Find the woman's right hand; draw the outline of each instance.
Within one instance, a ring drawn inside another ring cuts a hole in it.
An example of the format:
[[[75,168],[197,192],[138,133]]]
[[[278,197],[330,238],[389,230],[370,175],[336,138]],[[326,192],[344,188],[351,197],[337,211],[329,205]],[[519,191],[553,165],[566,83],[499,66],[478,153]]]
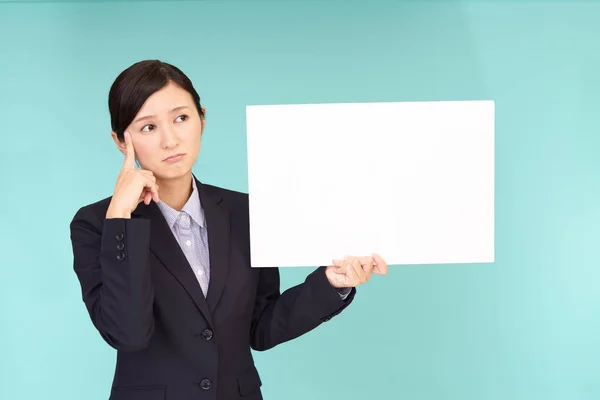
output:
[[[135,168],[135,152],[130,133],[125,131],[125,141],[126,153],[124,163],[118,177],[111,201],[107,211],[106,218],[131,218],[131,214],[143,200],[147,206],[153,199],[156,203],[160,201],[155,177],[151,171]]]

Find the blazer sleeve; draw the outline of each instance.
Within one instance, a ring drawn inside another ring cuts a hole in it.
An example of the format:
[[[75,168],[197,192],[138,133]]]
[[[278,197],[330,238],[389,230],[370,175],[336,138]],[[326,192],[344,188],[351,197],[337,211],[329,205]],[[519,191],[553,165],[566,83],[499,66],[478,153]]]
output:
[[[339,291],[330,284],[325,274],[325,267],[319,267],[306,278],[304,282],[285,291],[280,294],[280,277],[278,268],[261,268],[258,289],[252,323],[251,336],[251,348],[259,351],[266,350],[304,334],[342,312],[352,301],[356,293],[356,288],[352,288],[349,294],[343,299],[340,295]]]
[[[77,212],[70,225],[70,234],[74,259],[73,266],[81,287],[83,299],[93,324],[105,341],[116,350],[137,351],[147,346],[154,329],[154,323],[152,310],[154,293],[150,274],[149,259],[150,220],[142,219],[106,219],[98,217],[89,207],[84,207]]]

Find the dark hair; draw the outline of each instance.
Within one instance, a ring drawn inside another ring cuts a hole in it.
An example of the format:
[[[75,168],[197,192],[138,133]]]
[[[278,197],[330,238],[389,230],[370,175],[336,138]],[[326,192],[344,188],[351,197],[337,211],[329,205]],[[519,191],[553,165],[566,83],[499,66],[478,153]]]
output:
[[[191,94],[200,116],[204,119],[204,114],[201,107],[200,98],[189,78],[178,68],[170,64],[157,60],[144,60],[134,64],[119,74],[110,89],[108,103],[112,129],[117,135],[120,141],[124,141],[124,134],[125,130],[133,120],[147,99],[153,94],[163,88],[171,82],[177,85]]]

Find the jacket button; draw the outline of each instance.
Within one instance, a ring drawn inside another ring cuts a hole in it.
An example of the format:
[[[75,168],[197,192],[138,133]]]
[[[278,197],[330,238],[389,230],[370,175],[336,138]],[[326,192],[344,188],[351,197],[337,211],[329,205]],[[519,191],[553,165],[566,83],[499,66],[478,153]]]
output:
[[[202,332],[202,336],[204,340],[208,341],[212,339],[213,337],[213,333],[210,329],[206,329]]]
[[[125,254],[124,252],[120,252],[117,254],[117,258],[119,261],[123,261],[125,258]]]
[[[117,245],[117,250],[121,251],[123,250],[125,246],[123,242],[119,242]]]
[[[204,390],[209,390],[211,388],[212,384],[210,380],[208,379],[203,379],[200,384],[201,388]]]
[[[116,236],[116,240],[118,241],[122,241],[124,237],[123,233],[121,232],[119,232]]]

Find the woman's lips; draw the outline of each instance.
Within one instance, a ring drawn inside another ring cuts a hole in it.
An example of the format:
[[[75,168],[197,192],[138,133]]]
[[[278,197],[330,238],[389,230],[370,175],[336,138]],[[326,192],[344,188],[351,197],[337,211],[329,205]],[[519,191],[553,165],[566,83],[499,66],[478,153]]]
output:
[[[185,155],[184,153],[180,153],[169,157],[163,160],[164,162],[173,163],[180,161]]]

